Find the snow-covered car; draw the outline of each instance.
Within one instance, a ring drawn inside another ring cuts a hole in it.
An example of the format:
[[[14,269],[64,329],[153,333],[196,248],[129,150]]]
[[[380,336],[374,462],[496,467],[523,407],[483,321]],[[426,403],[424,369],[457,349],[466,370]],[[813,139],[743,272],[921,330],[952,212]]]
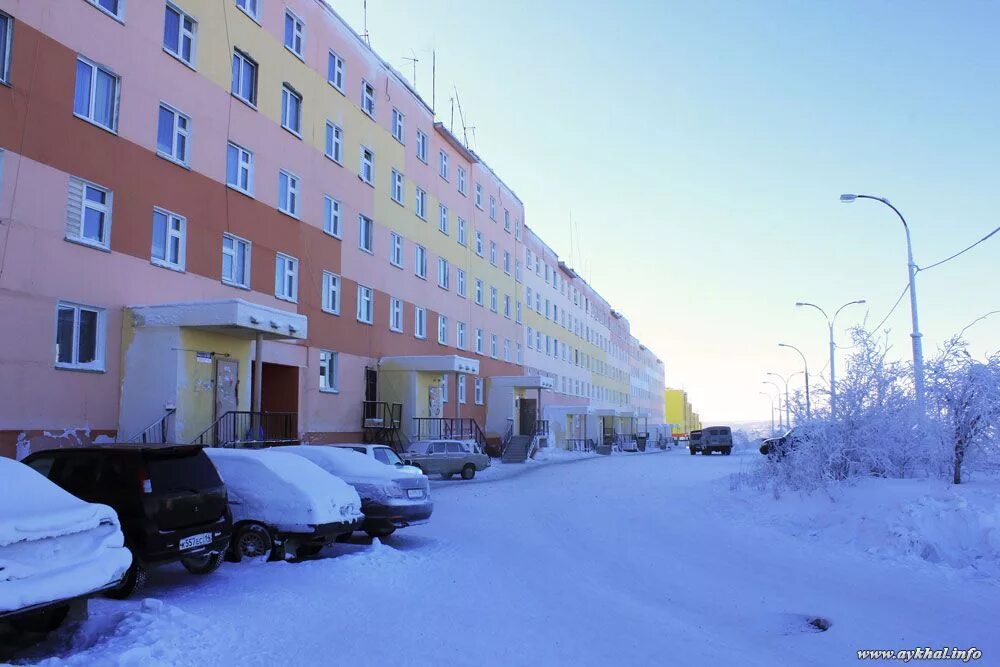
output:
[[[485,454],[471,450],[465,442],[456,440],[425,440],[411,443],[405,455],[406,460],[423,471],[426,475],[439,474],[445,479],[451,478],[454,474],[459,474],[464,479],[468,480],[474,478],[477,471],[481,471],[490,466],[490,458]]]
[[[73,496],[22,463],[0,456],[0,486],[4,491],[4,502],[0,504],[0,623],[9,623],[20,631],[49,631],[59,626],[71,611],[85,611],[87,598],[117,585],[125,574],[133,557],[125,545],[116,512],[106,505],[85,502]]]
[[[229,552],[231,560],[254,559],[281,560],[287,552],[300,557],[317,554],[325,544],[360,527],[364,519],[359,496],[351,486],[305,459],[288,453],[289,447],[266,450],[206,449],[226,485],[234,526]]]
[[[774,460],[781,460],[786,455],[797,445],[796,430],[792,429],[783,435],[764,440],[759,449],[760,453]]]
[[[316,445],[300,445],[282,448],[307,459],[353,486],[361,498],[365,520],[362,527],[369,536],[382,538],[391,535],[396,529],[428,522],[433,510],[428,481],[423,474],[415,474],[385,465],[373,458],[344,447]]]
[[[336,444],[335,446],[351,450],[370,457],[386,465],[394,466],[399,472],[406,472],[419,475],[422,474],[419,468],[408,464],[390,447],[385,445],[365,444]]]

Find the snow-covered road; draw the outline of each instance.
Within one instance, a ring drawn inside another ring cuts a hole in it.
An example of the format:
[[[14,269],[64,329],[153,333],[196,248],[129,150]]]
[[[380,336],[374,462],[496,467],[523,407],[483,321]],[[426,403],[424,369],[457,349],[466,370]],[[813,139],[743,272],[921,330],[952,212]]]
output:
[[[855,665],[858,648],[977,647],[984,652],[983,665],[1000,658],[1000,642],[992,628],[1000,613],[1000,589],[994,581],[975,581],[942,567],[882,558],[827,540],[803,540],[756,516],[744,496],[729,491],[728,475],[746,464],[746,457],[691,457],[680,450],[661,454],[623,455],[538,467],[522,475],[487,482],[435,484],[436,514],[428,525],[401,531],[382,546],[357,543],[331,546],[319,561],[226,566],[208,578],[195,578],[178,568],[154,574],[145,595],[157,601],[95,602],[93,619],[81,628],[49,640],[34,657],[57,655],[73,664],[286,665]],[[813,631],[806,621],[818,615],[834,623],[828,632]]]

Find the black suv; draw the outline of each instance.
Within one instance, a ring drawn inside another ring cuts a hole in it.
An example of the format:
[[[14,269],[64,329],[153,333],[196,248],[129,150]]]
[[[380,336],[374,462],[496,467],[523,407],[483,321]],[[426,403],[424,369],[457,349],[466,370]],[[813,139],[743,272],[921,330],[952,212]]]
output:
[[[86,501],[107,504],[117,512],[127,546],[133,553],[133,562],[121,584],[107,593],[111,597],[126,598],[143,586],[149,565],[179,561],[193,574],[209,574],[219,567],[230,540],[232,524],[225,487],[214,466],[200,446],[152,445],[108,445],[46,450],[29,455],[24,462],[67,491]]]

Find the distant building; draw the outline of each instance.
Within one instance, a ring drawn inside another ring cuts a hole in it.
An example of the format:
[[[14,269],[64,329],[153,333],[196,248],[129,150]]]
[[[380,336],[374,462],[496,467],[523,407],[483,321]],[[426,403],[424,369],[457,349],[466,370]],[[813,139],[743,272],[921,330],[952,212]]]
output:
[[[665,388],[665,419],[667,423],[672,425],[672,434],[676,437],[686,437],[691,431],[703,428],[697,412],[693,411],[686,391],[681,389]]]

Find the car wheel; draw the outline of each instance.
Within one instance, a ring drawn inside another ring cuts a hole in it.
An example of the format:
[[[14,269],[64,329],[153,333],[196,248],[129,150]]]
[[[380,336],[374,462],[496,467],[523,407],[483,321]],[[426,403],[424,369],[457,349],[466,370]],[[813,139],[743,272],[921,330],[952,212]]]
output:
[[[193,574],[202,575],[210,574],[219,568],[223,560],[224,556],[223,552],[217,552],[204,555],[188,557],[181,560],[182,564],[187,571]]]
[[[231,545],[231,549],[236,562],[240,562],[244,560],[259,561],[263,562],[272,559],[275,550],[273,540],[268,529],[259,524],[249,524],[240,528],[233,539]]]
[[[105,596],[114,599],[125,599],[140,591],[145,585],[147,578],[148,572],[144,565],[133,554],[133,560],[123,579],[119,585],[105,592]]]
[[[697,451],[694,449],[689,449],[691,455],[693,456],[697,454]]]
[[[470,464],[466,464],[463,468],[461,472],[461,478],[465,480],[469,480],[474,478],[476,473],[476,469],[474,465]]]
[[[723,452],[723,454],[728,456],[731,455],[732,451],[732,449],[730,448],[726,448]]]
[[[303,544],[298,547],[296,551],[296,557],[299,558],[312,557],[318,555],[322,550],[325,545],[323,544]]]
[[[386,528],[373,530],[365,530],[367,535],[372,538],[385,538],[391,536],[395,532],[395,528],[394,527],[390,528]]]
[[[69,604],[64,606],[53,607],[34,613],[14,619],[10,623],[14,630],[20,633],[47,633],[58,629],[66,619],[70,610]]]

